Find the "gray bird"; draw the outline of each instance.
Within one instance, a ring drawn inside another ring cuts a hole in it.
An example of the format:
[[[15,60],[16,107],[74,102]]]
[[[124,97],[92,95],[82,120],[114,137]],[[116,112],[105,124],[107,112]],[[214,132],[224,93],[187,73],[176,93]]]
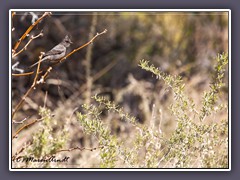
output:
[[[64,57],[66,53],[66,48],[69,47],[72,42],[68,36],[69,35],[66,35],[62,42],[57,45],[49,51],[43,55],[43,59],[40,62],[42,62],[48,60],[50,62],[58,62],[56,61]],[[31,68],[38,64],[39,62],[37,62],[35,63],[28,68]]]

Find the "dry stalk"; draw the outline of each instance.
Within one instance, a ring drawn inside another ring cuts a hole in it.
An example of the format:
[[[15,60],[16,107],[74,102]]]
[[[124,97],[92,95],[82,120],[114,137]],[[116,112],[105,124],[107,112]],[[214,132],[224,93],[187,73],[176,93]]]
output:
[[[89,46],[87,47],[86,60],[86,88],[87,86],[86,95],[86,104],[90,104],[91,99],[91,95],[92,83],[93,83],[91,73],[91,64],[92,50],[93,46]],[[89,35],[89,40],[93,37],[96,31],[97,17],[97,13],[94,13],[92,20],[92,22]]]

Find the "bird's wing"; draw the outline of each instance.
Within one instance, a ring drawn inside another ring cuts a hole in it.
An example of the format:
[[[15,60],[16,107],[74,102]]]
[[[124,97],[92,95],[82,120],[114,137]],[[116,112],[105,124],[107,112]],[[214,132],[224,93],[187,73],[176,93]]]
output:
[[[62,45],[58,45],[56,46],[52,49],[51,50],[44,54],[44,58],[45,56],[54,55],[58,55],[62,53],[63,53],[63,51],[65,47],[62,46]]]

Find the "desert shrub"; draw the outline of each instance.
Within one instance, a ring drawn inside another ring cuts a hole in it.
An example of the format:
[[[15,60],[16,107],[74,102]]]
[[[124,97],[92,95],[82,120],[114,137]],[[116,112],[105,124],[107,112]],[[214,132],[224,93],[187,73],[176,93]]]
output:
[[[149,61],[141,60],[139,66],[143,69],[151,72],[155,75],[157,79],[161,80],[173,91],[174,95],[173,101],[169,108],[177,123],[176,129],[169,138],[164,137],[160,129],[156,130],[155,126],[144,126],[137,122],[136,118],[126,113],[114,103],[102,97],[96,96],[93,97],[98,104],[98,106],[93,105],[89,106],[83,105],[86,113],[78,113],[77,115],[80,122],[86,132],[97,137],[99,141],[99,145],[103,147],[101,151],[101,167],[118,167],[117,162],[122,160],[123,167],[148,168],[162,168],[166,167],[179,168],[228,168],[228,119],[223,119],[217,122],[210,123],[204,120],[213,113],[218,113],[214,111],[215,107],[224,105],[216,103],[222,86],[224,86],[223,79],[225,70],[225,66],[228,62],[228,56],[224,53],[216,57],[217,63],[211,85],[209,91],[206,91],[203,96],[202,106],[200,109],[195,107],[194,101],[187,96],[184,92],[185,85],[180,76],[176,76],[168,75],[152,65],[149,65]],[[107,126],[104,126],[99,110],[104,109],[109,111],[113,111],[123,120],[130,124],[136,129],[136,133],[133,139],[130,139],[130,143],[123,142],[112,136]],[[127,144],[131,146],[127,148]]]

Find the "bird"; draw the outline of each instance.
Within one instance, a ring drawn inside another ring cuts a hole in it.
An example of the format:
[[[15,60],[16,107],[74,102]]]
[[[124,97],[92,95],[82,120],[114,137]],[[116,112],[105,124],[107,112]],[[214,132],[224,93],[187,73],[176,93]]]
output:
[[[61,43],[60,43],[54,47],[49,51],[43,55],[43,59],[41,60],[40,61],[41,62],[48,60],[49,62],[53,62],[53,63],[62,58],[65,56],[67,47],[68,47],[73,43],[67,34],[64,39],[63,39]],[[35,66],[40,62],[38,60],[38,62],[35,63],[30,66],[29,68],[31,68]]]

